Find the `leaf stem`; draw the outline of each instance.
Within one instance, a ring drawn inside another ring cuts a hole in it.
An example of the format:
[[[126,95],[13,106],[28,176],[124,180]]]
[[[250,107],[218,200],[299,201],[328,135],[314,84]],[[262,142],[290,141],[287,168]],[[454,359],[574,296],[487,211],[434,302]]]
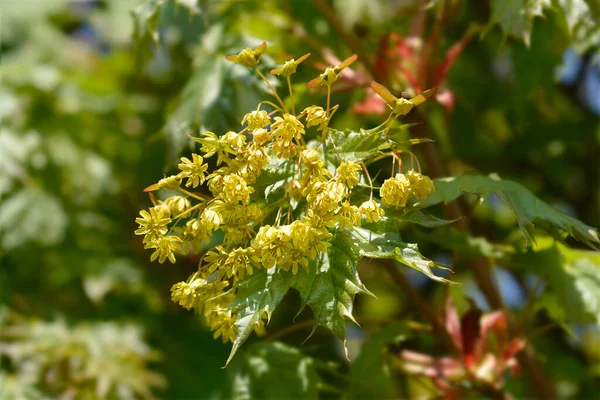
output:
[[[277,99],[281,106],[284,111],[287,112],[287,110],[283,102],[277,93],[275,89],[264,75],[260,72],[258,68],[255,67],[255,70],[257,73],[263,80],[271,90],[274,95]]]
[[[291,83],[291,79],[290,76],[287,76],[287,82],[289,90],[290,96],[291,107],[292,113],[293,114],[295,115],[295,109],[294,104],[293,91]]]

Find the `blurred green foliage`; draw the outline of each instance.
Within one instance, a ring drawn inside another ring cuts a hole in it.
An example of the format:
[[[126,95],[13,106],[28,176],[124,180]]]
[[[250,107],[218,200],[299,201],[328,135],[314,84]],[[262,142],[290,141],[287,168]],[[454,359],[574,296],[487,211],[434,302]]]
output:
[[[401,345],[441,353],[425,329],[409,335],[404,321],[378,328],[391,320],[422,320],[409,297],[389,280],[377,259],[361,263],[361,280],[379,299],[358,296],[354,305],[361,328],[346,328],[352,362],[346,361],[340,345],[320,329],[303,345],[314,319],[308,308],[293,320],[302,298],[293,291],[284,298],[267,329],[267,341],[257,340],[243,348],[226,370],[221,369],[231,348],[214,341],[201,320],[169,301],[169,287],[194,271],[199,259],[183,258],[174,265],[150,265],[140,239],[133,235],[136,214],[150,202],[141,190],[175,168],[179,156],[194,146],[186,134],[206,129],[221,133],[238,129],[241,117],[270,93],[256,75],[223,57],[266,40],[270,51],[262,60],[267,68],[312,51],[311,67],[299,69],[293,85],[298,108],[322,101],[323,94],[308,91],[303,84],[318,75],[317,61],[329,64],[360,49],[362,65],[333,94],[333,104],[341,104],[332,126],[339,129],[377,126],[385,117],[351,112],[365,97],[383,40],[391,32],[412,40],[413,53],[424,47],[442,9],[449,8],[432,60],[438,60],[472,28],[476,32],[439,86],[453,95],[452,106],[431,105],[420,116],[436,142],[415,149],[436,146],[450,176],[466,172],[493,173],[520,183],[516,192],[489,196],[490,186],[451,189],[485,196],[482,203],[467,195],[473,235],[446,227],[441,209],[428,219],[402,224],[402,238],[419,243],[420,253],[456,271],[450,279],[462,283],[447,290],[461,311],[468,309],[467,297],[482,298],[466,265],[469,259],[486,257],[512,273],[517,283],[503,293],[520,292],[530,299],[511,308],[518,318],[528,319],[523,333],[532,343],[560,398],[591,398],[600,373],[599,281],[598,253],[580,249],[574,240],[559,245],[529,226],[543,227],[558,216],[584,240],[590,232],[537,202],[539,198],[591,226],[600,226],[600,121],[573,87],[559,84],[557,77],[566,48],[572,47],[591,60],[598,48],[600,3],[595,0],[483,1],[477,0],[391,1],[209,1],[197,0],[0,1],[0,398],[208,398],[220,391],[223,398],[410,397],[438,394],[431,382],[401,373],[394,355]],[[446,287],[414,278],[411,282],[428,301],[441,307]],[[519,398],[536,392],[524,374],[507,379],[507,390]],[[405,76],[394,72],[389,86],[414,92]],[[528,248],[517,231],[520,222],[537,244]],[[399,140],[406,140],[417,126],[399,130]],[[365,383],[364,370],[376,377],[377,388]],[[408,57],[401,68],[426,68]],[[352,355],[353,342],[361,351]]]

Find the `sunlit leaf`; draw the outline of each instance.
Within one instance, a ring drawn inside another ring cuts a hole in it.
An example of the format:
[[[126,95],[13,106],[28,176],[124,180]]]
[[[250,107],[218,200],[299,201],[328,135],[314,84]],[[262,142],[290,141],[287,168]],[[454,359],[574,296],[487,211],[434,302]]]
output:
[[[343,161],[359,161],[364,160],[377,154],[382,150],[391,147],[391,141],[385,136],[383,131],[369,131],[363,130],[357,131],[342,131],[331,129],[329,131],[332,139],[338,151],[332,150],[330,156],[337,158],[338,154]]]
[[[426,258],[419,252],[417,244],[412,243],[404,243],[401,238],[394,223],[387,219],[374,224],[364,224],[359,228],[355,228],[352,232],[352,239],[362,256],[378,259],[390,259],[395,260],[424,274],[433,280],[444,283],[450,283],[447,279],[437,276],[433,273],[432,268],[443,268],[432,261]]]
[[[359,278],[358,265],[361,257],[352,237],[348,231],[336,231],[331,242],[331,246],[326,254],[321,254],[309,263],[309,272],[301,271],[295,276],[292,285],[300,294],[302,303],[301,309],[308,305],[313,311],[315,322],[314,332],[318,326],[324,326],[341,339],[345,339],[345,328],[346,318],[353,320],[353,302],[356,294],[370,294]]]
[[[276,306],[277,306],[290,287],[290,274],[274,267],[268,270],[262,269],[256,271],[245,279],[238,282],[236,299],[231,308],[237,317],[235,322],[236,336],[231,353],[227,361],[229,363],[239,348],[254,330],[259,322],[264,318],[268,320]]]

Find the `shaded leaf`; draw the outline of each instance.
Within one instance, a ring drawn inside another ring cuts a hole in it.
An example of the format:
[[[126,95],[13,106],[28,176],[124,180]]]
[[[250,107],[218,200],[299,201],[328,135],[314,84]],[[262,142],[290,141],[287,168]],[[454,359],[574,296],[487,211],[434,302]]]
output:
[[[415,208],[422,208],[441,203],[448,203],[455,200],[464,193],[468,193],[483,196],[493,193],[497,195],[501,201],[507,204],[515,214],[522,232],[528,241],[534,241],[533,234],[535,225],[539,225],[557,238],[565,232],[591,247],[596,247],[599,241],[597,230],[566,214],[552,207],[538,198],[530,191],[518,183],[501,179],[501,178],[493,174],[489,176],[467,175],[455,177],[436,179],[434,183],[436,190],[420,203],[415,204]]]
[[[317,371],[318,361],[303,354],[297,349],[278,342],[271,343],[256,343],[248,347],[229,367],[229,381],[226,389],[219,398],[231,400],[254,399],[274,400],[285,399],[318,399],[319,388],[322,384]]]

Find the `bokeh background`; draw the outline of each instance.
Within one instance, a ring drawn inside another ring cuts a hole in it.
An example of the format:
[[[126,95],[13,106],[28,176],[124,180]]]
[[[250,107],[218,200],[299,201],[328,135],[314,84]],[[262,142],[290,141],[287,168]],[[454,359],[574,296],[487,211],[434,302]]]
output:
[[[449,175],[475,171],[518,181],[551,204],[593,226],[600,226],[600,74],[598,2],[572,2],[585,5],[567,14],[555,7],[523,17],[498,13],[493,1],[446,1],[451,10],[444,21],[435,20],[440,1],[396,0],[275,1],[115,0],[0,0],[0,398],[210,398],[230,386],[230,374],[222,368],[231,347],[214,340],[200,318],[171,302],[168,289],[194,271],[198,259],[182,257],[176,264],[151,264],[140,238],[133,235],[136,215],[151,203],[143,189],[175,169],[179,157],[194,148],[185,132],[237,130],[242,117],[270,94],[253,72],[226,61],[225,56],[267,40],[270,52],[263,58],[265,68],[312,51],[310,62],[293,77],[299,104],[323,103],[323,93],[308,92],[303,84],[317,75],[322,67],[360,50],[361,61],[337,88],[332,101],[341,105],[333,124],[337,128],[373,127],[385,119],[384,108],[366,88],[374,77],[407,94],[439,85],[438,103],[430,105],[423,117]],[[545,363],[565,398],[580,398],[594,388],[600,369],[600,350],[597,327],[583,324],[569,326],[570,335],[555,325],[541,336],[539,346],[549,350]],[[388,319],[411,312],[411,304],[372,262],[363,265],[364,283],[378,298],[357,298],[357,314]],[[471,212],[477,232],[491,241],[511,241],[517,222],[508,208],[492,197]],[[499,267],[498,280],[510,308],[524,307],[528,275],[515,275]],[[303,351],[343,363],[338,341],[320,329],[303,347]],[[424,231],[408,228],[407,236],[418,239],[424,254],[447,266],[452,255]],[[290,293],[267,329],[271,335],[290,325],[300,300]],[[436,297],[441,289],[420,275],[407,271],[410,281],[427,296]],[[486,302],[466,275],[456,297],[470,296],[485,310]],[[423,55],[421,49],[436,25],[441,27],[434,53]],[[350,349],[358,349],[366,332],[349,326]],[[298,346],[310,331],[300,330],[282,338]],[[332,387],[344,387],[342,378],[329,377]],[[308,310],[296,322],[312,318]]]

